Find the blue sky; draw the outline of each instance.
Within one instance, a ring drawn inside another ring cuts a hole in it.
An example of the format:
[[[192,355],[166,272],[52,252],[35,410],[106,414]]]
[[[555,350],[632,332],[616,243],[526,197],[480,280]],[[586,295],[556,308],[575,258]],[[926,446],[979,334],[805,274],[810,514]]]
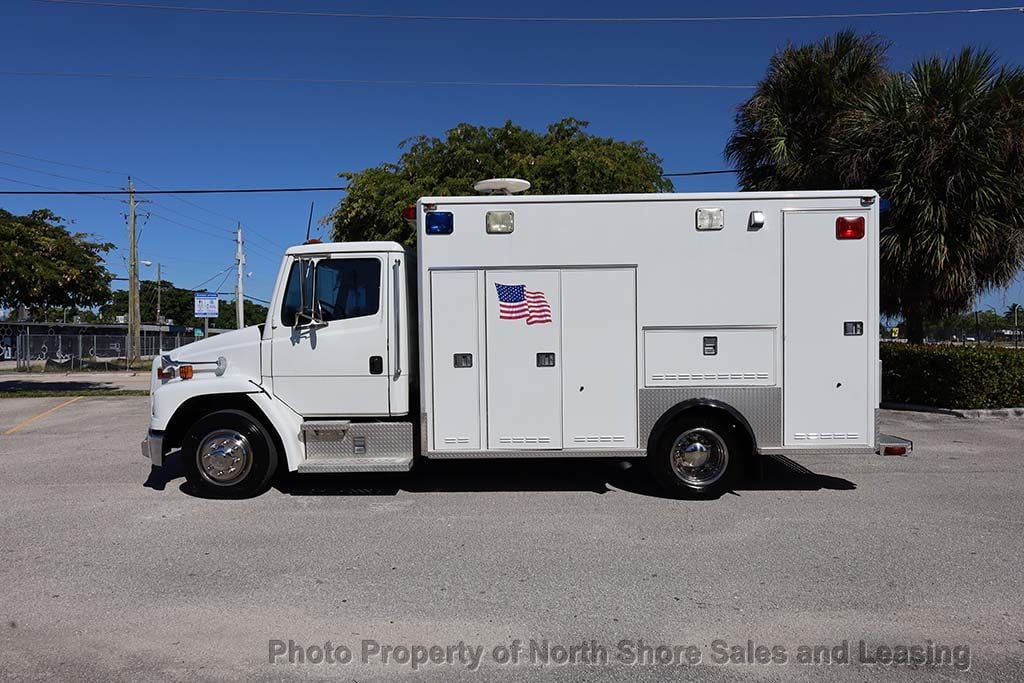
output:
[[[567,115],[590,121],[592,133],[646,142],[670,172],[724,168],[722,153],[736,107],[748,90],[654,90],[362,85],[50,78],[0,75],[4,95],[0,113],[0,150],[90,167],[95,170],[59,166],[0,152],[0,177],[53,188],[90,189],[124,186],[126,173],[159,187],[331,185],[339,171],[360,169],[396,159],[399,141],[417,133],[439,134],[459,122],[499,124],[507,119],[536,129]],[[917,56],[952,53],[967,43],[992,48],[1007,62],[1024,63],[1024,15],[1012,14],[766,22],[605,24],[430,22],[219,14],[109,8],[3,0],[0,13],[5,42],[0,71],[196,74],[323,79],[697,83],[743,85],[758,81],[772,53],[787,42],[807,42],[844,27],[877,32],[892,40],[892,66],[902,68]],[[319,218],[340,198],[337,193],[221,196],[157,197],[140,236],[140,258],[163,262],[164,278],[191,288],[233,263],[232,227],[238,219],[248,231],[248,293],[267,299],[283,247],[302,240],[311,199]],[[998,6],[997,2],[935,0],[911,2],[749,2],[684,3],[649,0],[626,4],[604,0],[552,4],[535,0],[506,3],[316,0],[151,0],[158,4],[389,13],[615,16],[810,14]],[[110,199],[0,196],[0,207],[18,213],[45,206],[120,247],[109,257],[111,269],[123,276],[126,239],[122,205]],[[730,175],[678,180],[679,191],[736,189]],[[982,305],[1002,308],[1013,300],[1024,302],[1024,285],[1020,280],[1008,291],[986,295]],[[2,179],[1,189],[34,189]]]

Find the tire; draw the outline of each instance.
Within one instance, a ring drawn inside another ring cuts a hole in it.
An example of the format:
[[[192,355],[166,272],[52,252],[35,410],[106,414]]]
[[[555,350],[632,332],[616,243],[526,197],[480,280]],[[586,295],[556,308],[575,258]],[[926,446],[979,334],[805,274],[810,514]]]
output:
[[[182,450],[187,480],[202,496],[216,498],[247,498],[265,492],[277,468],[278,456],[272,437],[260,420],[241,410],[222,410],[202,416],[189,430],[183,439]]]
[[[724,417],[698,413],[681,415],[673,420],[660,435],[650,464],[657,483],[668,493],[674,496],[691,496],[714,498],[731,489],[740,479],[749,457],[743,450],[744,441],[738,431],[739,427]]]

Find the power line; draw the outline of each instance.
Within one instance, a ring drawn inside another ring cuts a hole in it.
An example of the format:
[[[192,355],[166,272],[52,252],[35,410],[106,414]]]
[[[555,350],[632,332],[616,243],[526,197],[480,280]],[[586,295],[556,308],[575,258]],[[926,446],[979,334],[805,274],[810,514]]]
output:
[[[36,156],[28,155],[7,150],[0,149],[0,153],[22,158],[33,160],[55,165],[101,173],[122,176],[126,176],[130,174],[76,164],[61,162]]]
[[[274,188],[204,188],[161,190],[136,190],[135,195],[218,194],[245,193],[286,193],[301,192],[346,191],[347,187],[278,187]],[[46,189],[38,191],[12,190],[0,190],[0,195],[106,195],[127,194],[127,190],[67,190]],[[663,173],[663,177],[680,177],[739,173],[737,169],[718,169],[714,170],[683,172]],[[0,177],[0,179],[42,189],[47,187],[13,179]],[[165,205],[161,205],[166,209],[173,211]],[[222,229],[230,234],[230,230]],[[276,243],[266,240],[273,245]],[[207,222],[212,227],[217,227]]]
[[[47,189],[47,186],[40,185],[19,180],[0,176],[0,180],[1,180],[31,187]],[[0,193],[1,194],[12,194],[10,193]]]
[[[1024,11],[1024,7],[1017,6],[973,8],[810,14],[711,16],[614,17],[518,16],[395,14],[298,10],[289,10],[168,5],[151,3],[133,3],[96,0],[34,0],[40,3],[126,9],[138,9],[221,14],[240,14],[274,16],[299,16],[319,18],[326,17],[348,19],[406,21],[508,22],[561,23],[670,23],[737,22],[877,18],[911,17],[979,14]]]
[[[231,265],[195,286],[196,287],[191,288],[191,291],[197,291],[204,285],[213,280],[224,273],[231,270],[231,269],[235,268],[235,264],[233,262]]]
[[[695,171],[687,172],[682,172],[666,173],[660,174],[664,177],[676,177],[699,176],[725,174],[733,174],[741,172],[736,169],[720,169],[718,170]]]
[[[150,216],[192,231],[214,238],[230,240],[231,238],[226,235],[221,235],[190,225],[181,222],[167,217],[152,211],[147,212]]]
[[[70,180],[76,182],[80,182],[101,187],[106,187],[103,184],[80,178],[58,174],[33,168],[26,166],[4,161],[0,161],[0,165],[2,165],[56,178],[66,180]]]
[[[721,84],[598,82],[487,81],[380,79],[337,79],[234,75],[117,73],[109,72],[62,72],[2,70],[0,76],[43,78],[82,78],[124,80],[158,80],[262,83],[353,86],[368,85],[419,87],[495,87],[518,88],[621,89],[658,89],[681,90],[701,89],[722,90],[750,90],[756,86],[744,84]]]
[[[131,174],[79,164],[69,163],[8,150],[0,149],[0,154],[5,154],[16,157],[64,167],[80,169],[98,173],[123,176]],[[185,199],[172,194],[172,199],[234,222],[241,222],[254,235],[275,248],[279,248],[281,244],[270,239],[254,227],[236,217],[231,217]],[[6,162],[0,162],[2,164],[64,179],[72,180],[102,187],[102,185],[87,180],[54,174]],[[163,204],[152,202],[165,210],[215,229],[227,229],[187,214],[175,210]],[[56,189],[49,187],[8,178],[0,178],[11,182],[41,189]],[[135,179],[156,190],[160,188],[146,180],[134,175]]]
[[[201,189],[149,190],[136,190],[135,195],[166,195],[189,194],[222,194],[245,193],[281,193],[335,191],[346,191],[347,187],[279,187],[275,188],[235,188]],[[0,190],[1,195],[104,195],[127,194],[127,190],[54,190],[43,191],[20,191]]]
[[[230,234],[230,230],[222,226],[189,215],[177,210],[166,204],[150,199],[151,205],[160,207],[162,211],[167,211],[183,218],[206,226],[219,231],[223,231]]]
[[[171,196],[175,200],[206,212],[214,216],[224,218],[235,223],[240,223],[256,236],[262,239],[268,244],[276,248],[281,245],[276,243],[265,236],[245,221],[222,213],[175,195]],[[180,212],[172,211],[173,212],[214,228],[228,230],[228,232],[234,232],[220,226],[216,226],[209,222],[194,218]],[[155,190],[162,189],[151,183],[136,176],[134,177]],[[172,210],[165,205],[162,205],[166,210]]]

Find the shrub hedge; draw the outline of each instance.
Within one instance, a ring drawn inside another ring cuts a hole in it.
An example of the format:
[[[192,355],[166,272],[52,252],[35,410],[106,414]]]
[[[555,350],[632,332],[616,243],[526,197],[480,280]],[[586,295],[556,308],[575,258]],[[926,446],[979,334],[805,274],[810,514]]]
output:
[[[918,345],[895,343],[884,343],[879,347],[882,364],[882,401],[964,409],[1024,407],[1024,350],[984,346]]]

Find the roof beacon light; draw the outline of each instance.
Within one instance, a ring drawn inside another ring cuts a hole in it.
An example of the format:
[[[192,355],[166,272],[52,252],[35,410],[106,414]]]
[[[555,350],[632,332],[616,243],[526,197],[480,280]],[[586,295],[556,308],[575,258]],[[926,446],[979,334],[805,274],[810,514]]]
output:
[[[402,209],[401,213],[402,217],[405,221],[411,225],[415,225],[417,214],[416,205],[410,204]]]
[[[530,182],[522,179],[512,178],[494,178],[476,182],[473,187],[475,191],[486,194],[497,195],[509,195],[526,191],[531,186]]]

